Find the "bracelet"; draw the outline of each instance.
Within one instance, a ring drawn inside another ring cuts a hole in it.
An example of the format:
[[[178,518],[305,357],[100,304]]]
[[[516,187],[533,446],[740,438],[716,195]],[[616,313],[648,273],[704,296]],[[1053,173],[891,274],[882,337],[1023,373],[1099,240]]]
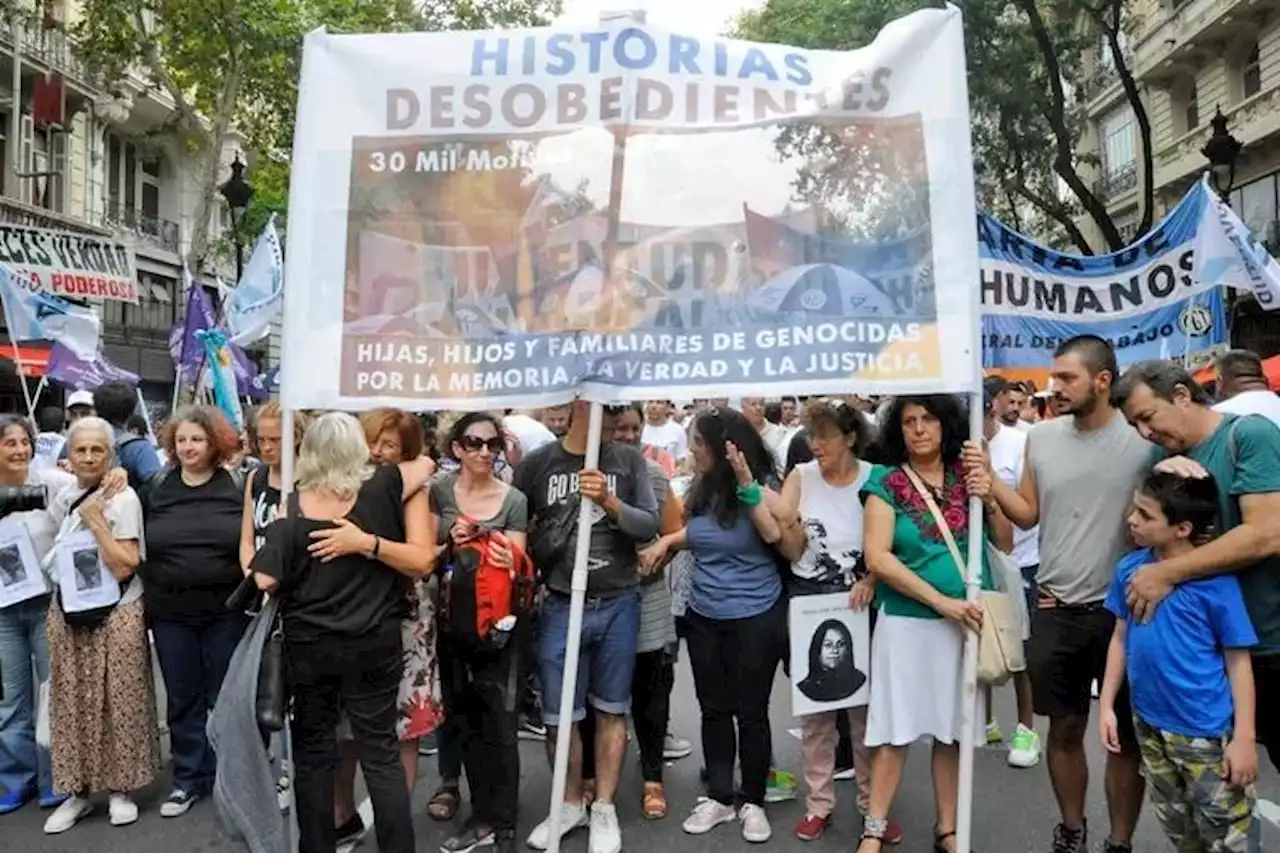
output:
[[[760,505],[763,501],[764,496],[763,489],[757,481],[744,486],[740,485],[736,487],[736,495],[739,501],[746,507],[753,508]]]
[[[371,553],[371,559],[377,560],[379,557],[381,538],[374,534],[374,544]]]

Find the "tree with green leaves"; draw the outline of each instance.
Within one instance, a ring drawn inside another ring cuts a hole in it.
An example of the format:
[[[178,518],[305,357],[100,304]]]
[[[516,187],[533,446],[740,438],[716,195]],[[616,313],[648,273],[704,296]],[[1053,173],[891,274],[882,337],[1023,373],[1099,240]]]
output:
[[[162,93],[176,105],[170,120],[148,133],[177,138],[196,159],[200,190],[198,208],[190,229],[187,262],[196,271],[210,253],[210,222],[216,206],[222,144],[234,132],[258,155],[254,176],[256,203],[245,226],[261,225],[270,212],[283,212],[287,196],[288,170],[303,36],[321,25],[333,32],[389,32],[540,24],[559,12],[559,0],[312,0],[227,0],[215,4],[184,0],[84,0],[71,33],[80,57],[100,72],[110,89],[124,92],[131,77]]]
[[[1150,119],[1128,64],[1123,41],[1134,25],[1124,0],[965,0],[959,2],[964,18],[973,144],[977,168],[979,204],[1020,230],[1055,232],[1067,243],[1088,254],[1121,249],[1126,243],[1102,199],[1082,176],[1082,167],[1096,165],[1096,158],[1079,155],[1079,143],[1088,122],[1084,103],[1091,82],[1086,79],[1102,45],[1106,50],[1104,61],[1115,70],[1138,126],[1140,235],[1150,229],[1155,206]],[[927,0],[767,0],[764,6],[739,17],[735,35],[753,40],[785,43],[810,48],[851,49],[868,44],[886,23],[918,9],[939,5]],[[1082,213],[1094,221],[1104,245],[1092,246],[1076,222]],[[797,189],[808,200],[820,201],[831,188],[812,181]],[[779,138],[780,153],[813,157],[785,134]]]

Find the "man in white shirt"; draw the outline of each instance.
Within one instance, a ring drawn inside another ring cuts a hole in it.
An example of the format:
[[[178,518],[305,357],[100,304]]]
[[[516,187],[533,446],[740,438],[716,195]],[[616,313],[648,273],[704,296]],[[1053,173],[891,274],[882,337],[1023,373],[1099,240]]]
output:
[[[670,401],[662,400],[651,400],[646,403],[646,423],[643,430],[641,440],[643,444],[653,446],[666,451],[678,462],[688,454],[688,443],[686,431],[673,417],[673,410]]]
[[[793,433],[780,425],[772,423],[765,417],[766,402],[764,398],[743,398],[741,411],[751,425],[760,435],[769,451],[774,456],[776,469],[780,474],[785,468],[785,455],[789,441]]]
[[[1255,353],[1245,350],[1232,350],[1220,355],[1216,362],[1218,377],[1218,403],[1213,407],[1216,411],[1240,415],[1255,414],[1263,415],[1280,427],[1280,397],[1269,388],[1261,360]]]
[[[984,401],[985,405],[984,434],[991,460],[992,472],[1006,485],[1015,490],[1022,479],[1026,456],[1027,435],[1015,425],[1009,425],[1007,415],[1011,412],[1017,422],[1022,400],[1010,393],[1016,386],[997,376],[990,376],[984,382]],[[1035,767],[1042,756],[1040,739],[1034,728],[1033,700],[1030,679],[1026,673],[1018,673],[1013,679],[1017,706],[1018,724],[1014,732],[1007,760],[1010,766],[1021,768]],[[1035,579],[1039,565],[1038,526],[1025,530],[1014,526],[1014,548],[1011,556],[1021,569],[1029,610],[1034,609],[1036,596]],[[1004,740],[993,717],[988,724],[988,741]],[[988,700],[988,714],[992,706]]]
[[[62,452],[65,441],[63,430],[65,419],[63,410],[55,406],[41,408],[37,413],[37,423],[38,429],[31,466],[42,470],[53,469]]]

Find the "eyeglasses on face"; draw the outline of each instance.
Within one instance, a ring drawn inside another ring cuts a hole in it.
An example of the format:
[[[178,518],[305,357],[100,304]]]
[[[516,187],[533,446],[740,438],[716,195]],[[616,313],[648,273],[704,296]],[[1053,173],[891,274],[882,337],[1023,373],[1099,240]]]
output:
[[[472,435],[465,435],[458,441],[465,451],[472,452],[477,452],[487,447],[492,454],[496,455],[505,450],[505,443],[501,438],[497,437],[486,439]]]

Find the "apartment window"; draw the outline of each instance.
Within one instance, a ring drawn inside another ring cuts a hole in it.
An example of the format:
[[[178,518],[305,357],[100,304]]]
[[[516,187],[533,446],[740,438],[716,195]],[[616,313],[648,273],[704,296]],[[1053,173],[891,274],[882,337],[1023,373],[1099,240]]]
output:
[[[1259,45],[1255,44],[1245,60],[1242,69],[1243,93],[1245,98],[1253,96],[1261,90],[1261,74],[1260,51]]]
[[[1192,81],[1187,96],[1184,111],[1186,133],[1200,126],[1200,117],[1198,101],[1198,90],[1196,84]]]
[[[109,135],[106,147],[107,160],[105,192],[109,215],[121,223],[132,226],[139,213],[149,217],[159,217],[160,213],[162,163],[159,156],[145,156],[136,145],[113,135]]]
[[[1102,143],[1103,167],[1107,177],[1112,178],[1135,166],[1135,153],[1132,110],[1128,105],[1108,115],[1102,122],[1100,133]]]

